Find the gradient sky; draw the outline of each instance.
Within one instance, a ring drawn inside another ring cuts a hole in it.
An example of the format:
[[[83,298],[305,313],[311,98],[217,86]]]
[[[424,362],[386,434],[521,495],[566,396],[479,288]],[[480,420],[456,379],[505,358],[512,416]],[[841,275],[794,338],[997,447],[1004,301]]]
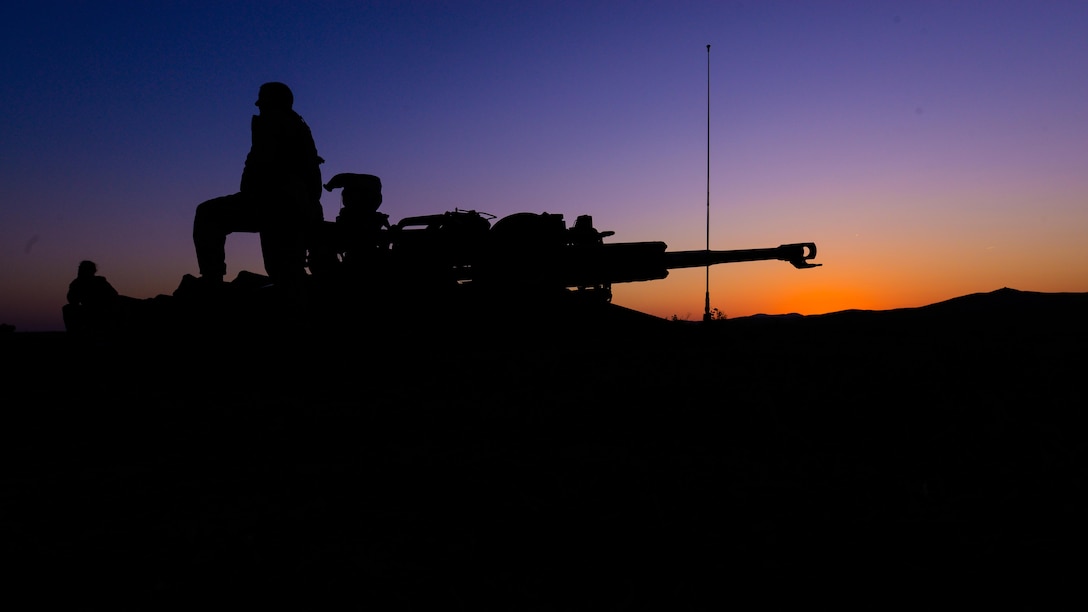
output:
[[[708,78],[709,58],[711,249],[743,249],[806,241],[818,243],[820,269],[796,270],[782,261],[729,264],[710,268],[711,305],[729,316],[909,307],[1003,287],[1046,292],[1088,292],[1088,2],[912,1],[709,2],[40,2],[6,7],[0,38],[4,57],[0,93],[0,321],[23,331],[64,329],[59,311],[80,259],[92,259],[120,293],[140,298],[172,293],[185,273],[197,274],[191,239],[193,213],[201,201],[236,191],[250,141],[249,122],[260,83],[287,82],[326,162],[322,173],[368,172],[381,176],[390,220],[460,208],[502,215],[528,211],[593,216],[597,229],[616,231],[610,242],[662,240],[673,250],[703,249],[706,243]],[[702,316],[706,271],[676,270],[665,280],[617,285],[613,302],[657,315],[696,319]],[[256,235],[234,234],[228,240],[228,277],[243,269],[263,272]],[[338,213],[339,193],[323,195],[326,220]]]

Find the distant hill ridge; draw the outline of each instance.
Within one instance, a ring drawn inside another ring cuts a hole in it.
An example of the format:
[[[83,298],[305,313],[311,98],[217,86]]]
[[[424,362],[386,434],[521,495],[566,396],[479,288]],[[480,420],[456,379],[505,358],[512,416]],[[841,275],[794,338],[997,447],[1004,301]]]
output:
[[[802,315],[795,313],[777,315],[759,314],[736,319],[805,319],[862,317],[876,315],[903,315],[916,314],[929,316],[938,315],[975,315],[991,313],[1022,314],[1052,314],[1056,312],[1075,314],[1088,314],[1088,293],[1078,293],[1068,292],[1052,293],[1025,291],[1004,287],[994,291],[969,294],[923,306],[878,310],[851,309],[816,315]]]

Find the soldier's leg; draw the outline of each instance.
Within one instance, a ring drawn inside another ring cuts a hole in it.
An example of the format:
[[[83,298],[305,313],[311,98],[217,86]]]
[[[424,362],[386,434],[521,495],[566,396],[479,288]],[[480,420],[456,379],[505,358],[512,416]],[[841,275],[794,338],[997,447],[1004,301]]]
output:
[[[306,248],[306,234],[303,227],[298,224],[270,222],[260,231],[260,240],[266,272],[273,282],[281,285],[289,283],[296,284],[305,276]]]
[[[194,221],[193,236],[199,270],[202,277],[222,280],[226,273],[225,252],[226,236],[233,232],[258,232],[258,225],[254,200],[241,193],[210,199],[198,205]]]
[[[286,181],[274,192],[270,192],[261,199],[261,244],[266,272],[274,283],[282,285],[289,283],[299,285],[306,275],[305,269],[307,241],[312,225],[323,218],[319,202],[306,200],[303,185],[296,181]]]

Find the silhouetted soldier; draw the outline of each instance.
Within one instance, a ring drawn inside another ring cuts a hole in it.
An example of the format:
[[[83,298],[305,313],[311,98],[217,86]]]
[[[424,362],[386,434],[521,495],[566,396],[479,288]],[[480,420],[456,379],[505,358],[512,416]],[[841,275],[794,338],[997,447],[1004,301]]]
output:
[[[76,333],[92,331],[103,331],[113,324],[120,295],[105,278],[97,275],[97,265],[92,261],[84,260],[79,265],[76,279],[71,282],[67,294],[67,303],[62,308],[62,315],[67,331]]]
[[[266,274],[277,284],[296,284],[305,276],[307,241],[322,221],[320,165],[324,160],[318,156],[310,129],[300,115],[293,111],[293,93],[284,83],[270,82],[261,86],[256,104],[261,111],[251,119],[252,145],[246,160],[239,192],[203,202],[197,208],[192,231],[201,278],[212,283],[221,283],[226,272],[225,253],[226,236],[233,232],[259,232]]]

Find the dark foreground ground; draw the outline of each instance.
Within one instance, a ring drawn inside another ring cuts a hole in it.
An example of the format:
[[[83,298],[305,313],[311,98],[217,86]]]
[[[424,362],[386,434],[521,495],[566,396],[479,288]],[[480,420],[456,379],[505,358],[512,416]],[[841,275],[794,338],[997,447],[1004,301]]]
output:
[[[1076,585],[1083,577],[1088,459],[1085,379],[1088,294],[1039,294],[1002,290],[918,309],[802,317],[757,317],[704,324],[645,320],[629,312],[570,326],[530,320],[489,333],[464,330],[455,336],[377,324],[365,333],[235,339],[184,338],[78,341],[64,334],[11,334],[1,339],[6,383],[0,443],[4,456],[0,495],[0,534],[11,583],[75,592],[88,603],[133,599],[153,608],[220,587],[241,598],[344,597],[345,607],[376,609],[712,609],[779,600],[841,606],[878,581],[901,582],[876,600],[876,609],[909,599],[935,583],[985,584],[964,594],[967,605],[989,599],[1044,610],[1055,586]],[[1014,586],[1030,574],[1051,581],[1024,594]]]

